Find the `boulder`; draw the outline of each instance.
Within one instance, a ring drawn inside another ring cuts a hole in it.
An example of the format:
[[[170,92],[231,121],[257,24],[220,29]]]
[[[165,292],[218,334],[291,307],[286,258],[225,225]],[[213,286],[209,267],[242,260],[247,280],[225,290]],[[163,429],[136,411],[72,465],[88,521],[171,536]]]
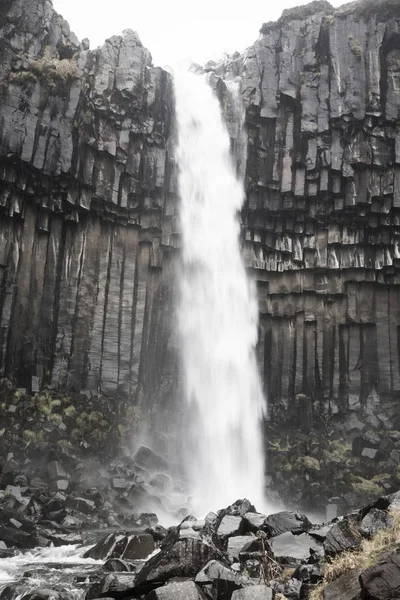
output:
[[[372,537],[380,530],[388,528],[391,524],[393,520],[389,513],[385,511],[374,508],[372,508],[368,513],[362,520],[359,529],[362,535],[366,537]]]
[[[195,581],[205,592],[207,597],[211,598],[214,600],[230,600],[234,591],[240,589],[243,583],[241,575],[228,568],[216,560],[212,560],[195,576]]]
[[[228,539],[227,552],[231,559],[238,560],[240,552],[242,551],[243,547],[245,547],[254,540],[259,541],[255,536],[235,536]]]
[[[177,539],[178,532],[174,532],[174,536],[167,539],[165,545],[158,554],[150,558],[139,573],[136,584],[139,589],[146,589],[152,586],[154,582],[160,583],[165,582],[175,577],[195,577],[198,572],[212,559],[226,561],[222,553],[209,541],[196,537],[187,537],[183,539]]]
[[[348,571],[326,586],[323,592],[323,600],[356,600],[360,598],[361,589],[359,581],[359,571]]]
[[[398,549],[383,557],[374,565],[361,573],[359,578],[362,589],[363,597],[373,600],[387,600],[400,598],[400,550]]]
[[[242,527],[244,532],[249,531],[254,533],[258,530],[261,529],[267,517],[260,513],[248,512],[243,516]]]
[[[84,558],[92,558],[96,560],[104,560],[114,558],[118,558],[126,560],[135,560],[147,558],[155,549],[155,544],[154,539],[151,534],[147,533],[135,534],[122,534],[112,533],[102,539],[92,548],[85,553]]]
[[[145,600],[206,600],[206,597],[202,590],[192,581],[186,581],[182,582],[176,582],[167,584],[151,592],[145,598]]]
[[[341,552],[348,550],[354,550],[359,548],[361,543],[361,535],[353,521],[353,520],[345,518],[332,526],[325,539],[324,546],[326,554],[330,556],[333,556]]]
[[[262,529],[271,537],[278,536],[286,532],[295,532],[308,531],[312,527],[311,523],[306,516],[297,512],[284,511],[267,516],[265,520]]]
[[[136,571],[135,566],[128,562],[117,558],[107,559],[102,568],[106,571],[115,572],[132,572]]]
[[[323,554],[323,545],[311,536],[305,533],[296,536],[289,531],[278,536],[271,538],[269,541],[275,560],[284,564],[296,564],[302,561],[307,561],[310,557],[312,555],[317,553],[319,555]]]
[[[149,448],[145,446],[141,446],[133,457],[136,464],[150,472],[157,472],[164,471],[168,470],[168,464],[166,460],[162,457],[157,454]]]
[[[94,583],[89,589],[85,597],[85,600],[92,600],[96,598],[102,597],[102,598],[108,595],[113,598],[117,597],[122,598],[126,596],[130,596],[135,584],[135,573],[119,573],[115,572],[102,578],[100,582]]]
[[[222,519],[217,529],[217,536],[223,541],[227,539],[232,536],[238,535],[239,534],[242,518],[238,516],[225,515]]]

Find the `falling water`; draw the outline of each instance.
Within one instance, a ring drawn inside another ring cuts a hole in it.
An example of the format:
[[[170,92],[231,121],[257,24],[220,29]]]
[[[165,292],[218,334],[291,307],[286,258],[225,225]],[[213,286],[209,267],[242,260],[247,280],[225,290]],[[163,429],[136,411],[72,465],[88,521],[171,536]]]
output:
[[[186,451],[187,465],[192,486],[193,506],[198,514],[224,507],[239,498],[248,497],[260,511],[263,504],[263,459],[261,421],[264,402],[257,370],[255,354],[258,312],[255,290],[246,273],[240,251],[238,214],[244,199],[243,185],[236,175],[230,151],[230,139],[222,118],[220,105],[204,77],[185,72],[175,74],[175,90],[179,140],[177,153],[181,202],[181,224],[183,240],[182,272],[180,282],[179,324],[182,342],[182,358],[189,417]]]

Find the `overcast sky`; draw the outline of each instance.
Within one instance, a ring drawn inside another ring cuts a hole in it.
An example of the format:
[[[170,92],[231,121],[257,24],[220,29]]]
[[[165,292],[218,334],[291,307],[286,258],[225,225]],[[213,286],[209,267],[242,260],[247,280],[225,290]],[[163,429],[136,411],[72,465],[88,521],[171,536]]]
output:
[[[67,19],[72,29],[80,39],[90,38],[92,48],[102,44],[104,40],[129,28],[138,32],[142,42],[151,52],[154,64],[162,66],[174,64],[178,61],[188,59],[203,63],[210,59],[218,59],[224,52],[231,53],[237,50],[241,52],[257,39],[259,30],[263,22],[278,19],[284,9],[306,3],[296,0],[202,0],[197,4],[188,0],[53,0],[54,8]],[[343,0],[331,0],[331,4],[338,6],[344,3]]]

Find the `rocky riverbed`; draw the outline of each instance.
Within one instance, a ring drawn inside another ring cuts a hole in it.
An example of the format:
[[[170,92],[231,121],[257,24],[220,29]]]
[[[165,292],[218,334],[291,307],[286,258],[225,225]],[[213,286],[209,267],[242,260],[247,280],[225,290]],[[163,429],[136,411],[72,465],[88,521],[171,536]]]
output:
[[[84,600],[106,599],[175,600],[293,600],[307,599],[344,600],[397,598],[400,591],[399,518],[400,496],[399,492],[384,497],[352,514],[321,524],[312,524],[306,515],[297,512],[283,511],[269,515],[260,514],[249,500],[239,500],[227,508],[209,514],[202,521],[191,515],[167,530],[154,524],[144,531],[137,527],[129,531],[119,529],[102,537],[96,544],[63,546],[21,551],[11,547],[3,552],[0,574],[0,600]],[[28,519],[20,525],[20,530],[28,530]],[[6,525],[15,529],[16,524],[14,519]],[[88,533],[85,539],[94,538],[93,533]]]

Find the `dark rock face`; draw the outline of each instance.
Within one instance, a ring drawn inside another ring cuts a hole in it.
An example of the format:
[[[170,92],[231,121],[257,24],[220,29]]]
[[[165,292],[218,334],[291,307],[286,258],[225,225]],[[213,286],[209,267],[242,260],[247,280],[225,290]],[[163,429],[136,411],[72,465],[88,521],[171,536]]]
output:
[[[175,194],[171,141],[172,89],[170,75],[151,65],[151,57],[134,32],[127,30],[122,37],[111,37],[100,50],[88,51],[70,32],[68,26],[45,0],[12,0],[2,7],[0,25],[0,82],[0,159],[1,223],[0,274],[3,283],[0,304],[2,323],[0,342],[0,373],[17,376],[20,385],[36,391],[41,382],[79,390],[101,390],[105,392],[155,400],[158,392],[165,399],[172,385],[174,360],[171,353],[174,343],[171,325],[172,297],[171,293]]]
[[[360,574],[360,580],[364,597],[373,600],[388,600],[392,598],[400,597],[400,554],[397,550],[383,558],[375,565]]]
[[[287,503],[296,506],[319,506],[340,503],[343,511],[395,487],[400,456],[400,420],[394,403],[400,391],[399,347],[400,119],[399,73],[400,17],[396,2],[367,0],[336,10],[323,0],[284,13],[278,22],[263,25],[260,39],[242,55],[214,67],[213,85],[221,98],[228,98],[224,79],[242,76],[248,144],[245,172],[246,200],[242,213],[243,254],[257,282],[261,317],[258,359],[270,404],[269,440],[272,483]],[[134,399],[130,420],[138,424],[149,415],[164,425],[165,413],[173,414],[179,388],[176,333],[173,318],[178,232],[173,89],[169,74],[151,65],[151,57],[133,31],[109,39],[101,49],[91,51],[69,31],[69,27],[46,0],[7,0],[0,14],[0,164],[0,374],[14,378],[32,393],[47,385]],[[359,462],[355,477],[346,463],[348,450],[333,448],[328,440],[343,439]],[[296,428],[296,445],[292,453],[280,451],[284,427]],[[234,118],[226,114],[234,148],[240,150]],[[310,436],[318,428],[328,434],[316,449]],[[52,490],[66,491],[67,479],[54,478]],[[367,439],[366,430],[384,437],[381,441]]]
[[[336,600],[340,598],[342,600],[357,600],[360,598],[361,590],[359,579],[359,572],[355,571],[351,571],[342,575],[337,579],[326,587],[323,592],[323,596],[324,600]]]

